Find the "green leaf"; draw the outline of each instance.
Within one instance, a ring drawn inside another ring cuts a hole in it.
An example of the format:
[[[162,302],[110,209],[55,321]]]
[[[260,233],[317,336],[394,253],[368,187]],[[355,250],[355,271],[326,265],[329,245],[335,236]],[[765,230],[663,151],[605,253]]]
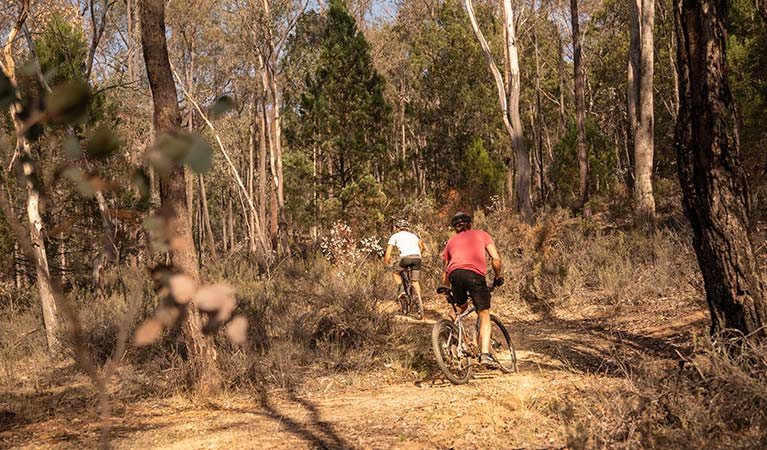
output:
[[[184,159],[184,163],[188,165],[190,169],[197,173],[206,173],[212,168],[212,156],[213,152],[206,140],[199,135],[195,134],[188,136],[191,140],[186,156]]]
[[[68,159],[75,161],[80,159],[82,154],[81,146],[80,141],[76,136],[67,136],[64,140],[62,144],[64,152]]]
[[[90,98],[90,89],[86,82],[71,81],[53,87],[51,92],[46,95],[45,101],[47,117],[50,122],[56,124],[67,124],[74,123],[81,119],[87,112],[87,108]]]
[[[120,141],[117,135],[110,130],[106,126],[101,126],[94,131],[89,138],[85,147],[85,151],[88,157],[95,159],[105,159],[117,151],[120,146]]]
[[[236,107],[236,103],[232,97],[226,95],[222,96],[215,100],[211,110],[211,115],[214,119],[218,118],[227,112],[235,108]]]

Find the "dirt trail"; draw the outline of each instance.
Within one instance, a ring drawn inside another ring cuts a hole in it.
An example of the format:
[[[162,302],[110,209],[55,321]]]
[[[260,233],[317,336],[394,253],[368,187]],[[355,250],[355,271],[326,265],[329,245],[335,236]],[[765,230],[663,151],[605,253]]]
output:
[[[231,395],[200,403],[178,397],[157,401],[140,401],[115,412],[113,435],[114,448],[196,449],[201,448],[264,448],[287,449],[322,448],[404,449],[489,448],[560,449],[579,439],[578,420],[598,417],[604,402],[619,401],[632,384],[625,375],[641,362],[671,358],[687,344],[689,333],[703,330],[706,318],[698,308],[690,306],[686,309],[669,309],[650,315],[637,315],[629,311],[605,315],[595,312],[578,319],[528,314],[526,321],[512,320],[510,312],[499,312],[510,327],[518,348],[519,373],[506,375],[493,371],[479,373],[465,386],[453,386],[436,374],[427,374],[408,382],[386,383],[385,367],[378,373],[344,375],[314,379],[297,392],[279,391],[251,397]],[[98,444],[98,423],[96,419],[56,414],[57,418],[4,428],[0,425],[0,447],[27,448],[91,448]],[[605,432],[623,432],[620,423],[604,423]],[[417,332],[426,332],[430,325],[414,323]],[[432,319],[439,314],[428,311]]]

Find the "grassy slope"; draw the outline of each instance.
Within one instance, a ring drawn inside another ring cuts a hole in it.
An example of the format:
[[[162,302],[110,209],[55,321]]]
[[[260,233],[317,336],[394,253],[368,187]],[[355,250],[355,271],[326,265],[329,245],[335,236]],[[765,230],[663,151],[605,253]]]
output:
[[[229,384],[227,393],[217,398],[196,398],[185,393],[182,358],[175,349],[173,335],[151,348],[129,351],[114,383],[114,445],[119,448],[277,447],[452,448],[640,448],[757,447],[764,443],[766,390],[764,349],[752,349],[750,370],[712,350],[703,338],[707,325],[700,280],[684,230],[665,228],[651,238],[615,227],[586,225],[563,216],[552,217],[536,229],[527,229],[500,216],[477,217],[477,225],[491,230],[507,262],[508,283],[494,297],[494,310],[510,327],[519,350],[520,374],[481,373],[466,386],[454,387],[441,380],[431,356],[428,325],[392,317],[391,287],[378,261],[338,269],[318,260],[285,264],[272,278],[258,277],[243,265],[230,264],[211,270],[210,279],[228,279],[237,285],[242,311],[251,317],[251,344],[239,350],[222,343],[222,361]],[[18,340],[37,320],[34,307],[23,311],[5,311],[0,329],[4,360],[0,399],[0,446],[79,448],[97,444],[98,430],[94,393],[83,377],[65,362],[51,370],[39,336]],[[95,352],[108,356],[120,298],[80,299],[82,315]],[[449,235],[444,231],[419,230],[431,251],[426,262],[427,317],[432,320],[445,312],[443,300],[432,294],[439,272],[437,252]],[[143,292],[146,286],[136,283],[131,292]]]

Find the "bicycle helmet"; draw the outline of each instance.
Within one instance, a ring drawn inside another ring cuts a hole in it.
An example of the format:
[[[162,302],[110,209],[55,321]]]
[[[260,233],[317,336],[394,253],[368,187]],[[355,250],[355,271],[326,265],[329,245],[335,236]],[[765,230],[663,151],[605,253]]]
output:
[[[472,221],[472,217],[466,213],[464,212],[459,212],[455,214],[451,220],[451,226],[455,227],[456,226],[463,223],[469,223],[469,225]]]
[[[403,218],[401,219],[399,219],[395,220],[394,225],[396,227],[402,229],[408,228],[409,226],[409,224],[407,220]]]

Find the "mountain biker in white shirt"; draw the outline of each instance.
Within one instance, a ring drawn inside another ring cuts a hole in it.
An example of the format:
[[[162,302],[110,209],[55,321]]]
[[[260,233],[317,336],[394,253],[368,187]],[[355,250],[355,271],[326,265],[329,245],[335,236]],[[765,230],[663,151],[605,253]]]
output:
[[[410,228],[408,221],[404,219],[400,219],[394,222],[395,232],[388,241],[384,257],[384,264],[388,269],[394,247],[398,248],[399,254],[399,262],[395,267],[393,273],[393,278],[398,288],[399,296],[405,295],[402,281],[401,274],[406,268],[411,267],[411,280],[420,304],[421,304],[421,290],[419,280],[421,265],[421,257],[425,249],[424,245],[418,236],[406,229]],[[417,318],[422,320],[422,312],[419,310]]]

